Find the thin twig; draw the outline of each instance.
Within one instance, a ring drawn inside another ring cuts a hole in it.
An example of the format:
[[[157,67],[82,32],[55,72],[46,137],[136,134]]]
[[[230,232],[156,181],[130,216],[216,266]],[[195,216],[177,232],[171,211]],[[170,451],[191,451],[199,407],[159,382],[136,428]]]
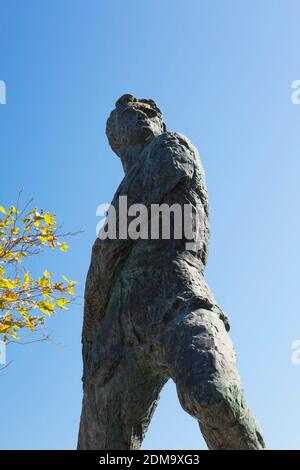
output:
[[[9,362],[2,367],[0,368],[0,372],[1,372],[7,368],[13,361],[11,361]]]

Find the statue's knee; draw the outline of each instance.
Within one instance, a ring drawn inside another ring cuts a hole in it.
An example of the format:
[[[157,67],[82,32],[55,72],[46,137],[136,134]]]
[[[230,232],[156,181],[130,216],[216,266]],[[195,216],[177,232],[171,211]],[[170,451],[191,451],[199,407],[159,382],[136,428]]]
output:
[[[190,377],[177,386],[178,396],[182,406],[186,411],[193,415],[197,412],[201,412],[207,410],[211,410],[232,409],[233,413],[239,413],[242,401],[242,392],[238,384],[233,384],[229,385],[221,382],[209,379],[203,380],[196,377]]]

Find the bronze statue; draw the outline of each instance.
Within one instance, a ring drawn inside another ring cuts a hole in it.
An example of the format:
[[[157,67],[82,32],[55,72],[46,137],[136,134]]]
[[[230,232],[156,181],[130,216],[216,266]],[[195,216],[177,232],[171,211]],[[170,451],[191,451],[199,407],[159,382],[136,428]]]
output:
[[[120,214],[120,197],[127,197],[128,205],[141,204],[148,208],[155,204],[198,207],[198,226],[191,217],[191,225],[197,228],[194,248],[187,249],[188,238],[172,236],[168,239],[157,238],[97,238],[93,247],[91,262],[86,282],[83,336],[83,384],[84,394],[78,445],[78,449],[139,449],[157,403],[161,389],[170,377],[175,382],[181,405],[189,414],[196,418],[209,449],[263,449],[264,441],[260,429],[245,402],[236,363],[235,353],[228,333],[229,325],[226,317],[217,304],[203,277],[207,258],[209,233],[207,193],[203,171],[197,150],[185,136],[174,132],[167,132],[160,110],[152,100],[137,99],[130,95],[124,95],[118,101],[107,122],[107,136],[112,149],[121,159],[125,174],[112,202],[112,207]]]

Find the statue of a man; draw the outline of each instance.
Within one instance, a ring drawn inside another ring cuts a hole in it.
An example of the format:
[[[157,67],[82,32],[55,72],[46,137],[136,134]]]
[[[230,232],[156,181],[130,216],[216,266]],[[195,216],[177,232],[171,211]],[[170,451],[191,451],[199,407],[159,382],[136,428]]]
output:
[[[198,208],[198,240],[192,249],[187,249],[187,240],[184,233],[180,239],[176,236],[132,239],[124,236],[97,238],[93,247],[91,262],[86,282],[83,336],[83,385],[84,393],[78,449],[139,449],[157,403],[161,389],[168,379],[172,378],[176,385],[179,399],[183,409],[198,420],[200,428],[209,449],[263,449],[264,441],[260,429],[244,400],[234,349],[228,333],[229,327],[227,318],[217,304],[203,277],[207,257],[209,232],[207,191],[203,171],[197,150],[184,135],[167,131],[160,111],[153,100],[137,99],[127,94],[119,99],[107,122],[107,136],[112,149],[120,157],[125,174],[111,204],[120,216],[120,196],[126,196],[128,207],[134,204],[143,204],[148,208],[154,204],[187,205]],[[118,232],[124,228],[118,216]],[[195,225],[193,216],[190,224]]]

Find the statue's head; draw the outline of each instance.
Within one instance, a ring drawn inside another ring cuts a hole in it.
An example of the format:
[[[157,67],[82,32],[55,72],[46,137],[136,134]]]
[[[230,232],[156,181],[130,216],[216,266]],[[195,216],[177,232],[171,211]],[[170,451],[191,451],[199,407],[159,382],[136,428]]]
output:
[[[166,128],[161,112],[153,100],[142,99],[138,99],[129,94],[125,94],[116,102],[116,106],[110,115],[107,121],[106,132],[112,150],[122,159],[122,154],[126,153],[126,149],[136,146],[141,148],[151,141],[152,138],[165,132]]]

